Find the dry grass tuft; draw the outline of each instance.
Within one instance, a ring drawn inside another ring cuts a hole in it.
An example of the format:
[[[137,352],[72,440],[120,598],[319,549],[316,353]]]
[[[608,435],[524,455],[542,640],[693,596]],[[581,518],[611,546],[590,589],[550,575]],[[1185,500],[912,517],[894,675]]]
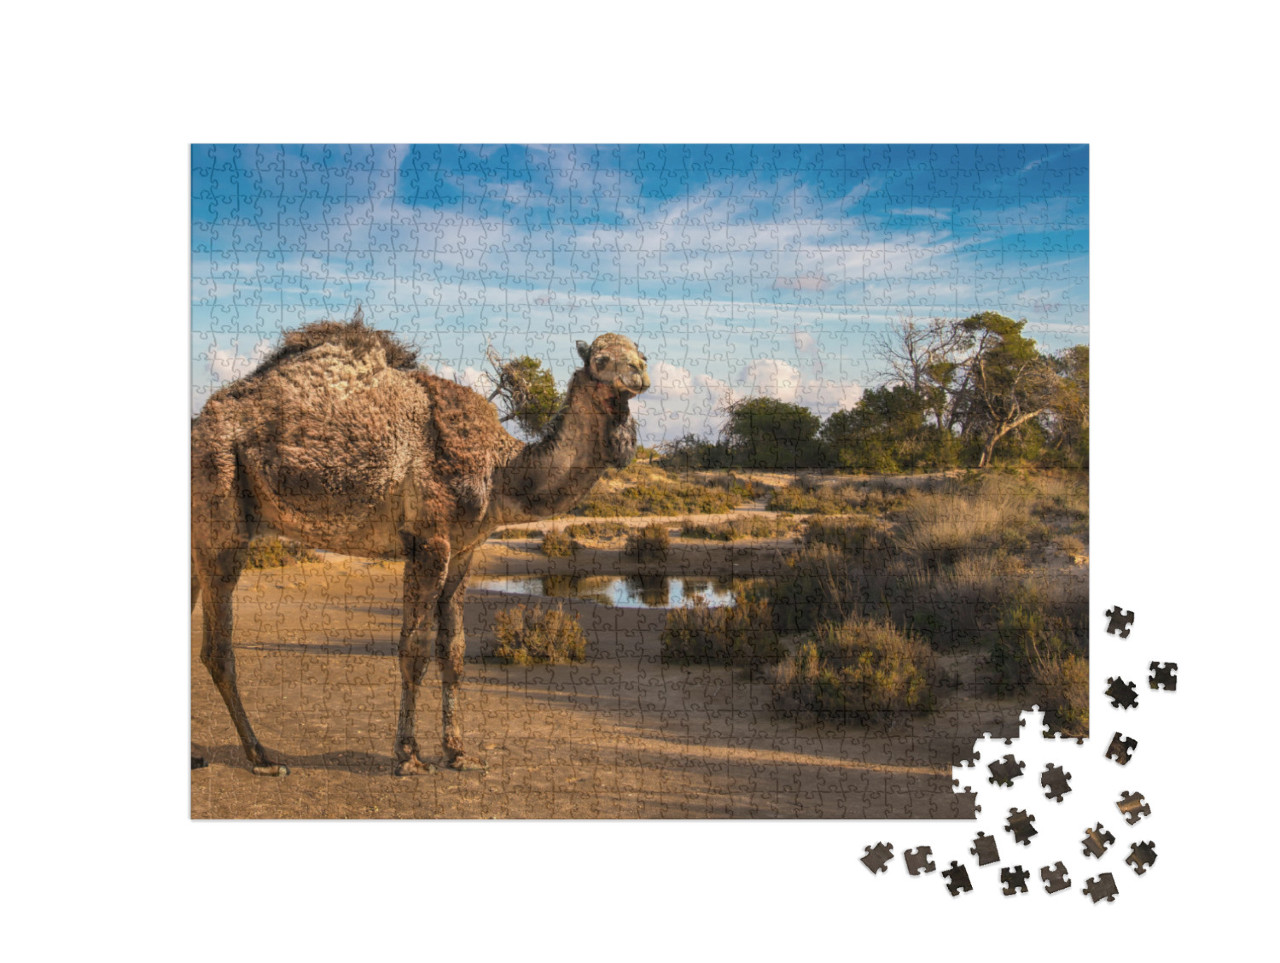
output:
[[[576,613],[565,613],[561,605],[545,609],[539,605],[518,604],[504,609],[497,614],[495,630],[499,644],[495,654],[506,663],[519,665],[550,664],[585,661],[587,640]]]

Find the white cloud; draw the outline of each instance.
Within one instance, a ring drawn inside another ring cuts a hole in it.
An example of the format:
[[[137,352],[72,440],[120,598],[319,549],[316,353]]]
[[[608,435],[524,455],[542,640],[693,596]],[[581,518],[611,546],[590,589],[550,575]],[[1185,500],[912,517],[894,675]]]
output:
[[[206,356],[209,366],[211,376],[214,381],[221,383],[231,382],[247,375],[263,361],[271,349],[272,343],[268,338],[258,341],[247,353],[242,354],[238,343],[226,350],[215,346],[210,348]]]

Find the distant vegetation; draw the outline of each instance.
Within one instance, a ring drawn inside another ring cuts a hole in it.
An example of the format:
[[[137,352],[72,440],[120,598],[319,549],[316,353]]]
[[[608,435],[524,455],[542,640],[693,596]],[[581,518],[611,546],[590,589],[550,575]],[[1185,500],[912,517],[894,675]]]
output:
[[[289,566],[303,562],[311,562],[318,561],[320,557],[309,549],[297,543],[272,536],[262,536],[251,541],[247,551],[245,568],[260,569]]]
[[[1049,467],[1088,468],[1089,348],[1079,344],[1055,355],[1045,355],[1022,333],[1025,323],[989,311],[962,320],[901,321],[876,342],[876,353],[884,366],[885,385],[868,389],[853,408],[832,413],[825,420],[802,406],[765,397],[744,398],[726,406],[727,421],[718,440],[690,435],[660,447],[662,466],[676,470],[723,469],[731,468],[769,470],[833,469],[884,474],[985,466],[1001,462]]]

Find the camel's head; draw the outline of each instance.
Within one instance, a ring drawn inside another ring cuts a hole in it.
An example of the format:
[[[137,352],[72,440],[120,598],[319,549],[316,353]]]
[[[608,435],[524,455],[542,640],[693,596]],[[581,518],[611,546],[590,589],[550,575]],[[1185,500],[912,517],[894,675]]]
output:
[[[647,360],[630,339],[620,335],[610,333],[599,336],[589,347],[584,341],[577,341],[577,349],[584,362],[586,373],[597,382],[607,384],[623,398],[635,396],[649,388],[651,383],[647,369]]]

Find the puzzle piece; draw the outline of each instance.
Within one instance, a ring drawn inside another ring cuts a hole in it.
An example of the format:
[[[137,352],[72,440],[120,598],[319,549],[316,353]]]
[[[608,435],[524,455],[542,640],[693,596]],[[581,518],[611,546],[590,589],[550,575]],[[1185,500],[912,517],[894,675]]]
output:
[[[947,889],[953,897],[957,896],[961,891],[968,892],[973,890],[966,867],[953,860],[950,869],[942,871],[942,876],[948,880]]]
[[[1108,677],[1109,686],[1105,694],[1112,699],[1113,707],[1128,709],[1136,706],[1138,702],[1135,689],[1135,683],[1129,683],[1118,677]]]
[[[1104,829],[1103,825],[1099,821],[1094,829],[1085,829],[1086,836],[1084,840],[1084,855],[1093,856],[1100,859],[1105,853],[1108,847],[1116,841],[1114,835]]]
[[[1131,738],[1125,737],[1120,733],[1116,731],[1106,752],[1106,758],[1114,759],[1119,765],[1126,765],[1130,760],[1134,749],[1138,746],[1138,742]]]
[[[1130,633],[1130,627],[1134,621],[1134,613],[1117,607],[1107,610],[1106,615],[1109,621],[1106,631],[1110,634],[1117,635],[1123,639],[1127,639]]]
[[[1150,805],[1145,803],[1142,794],[1125,791],[1121,795],[1121,799],[1117,802],[1117,806],[1130,825],[1134,825],[1141,819],[1143,815],[1150,816],[1151,812]]]
[[[973,841],[974,845],[970,850],[971,854],[977,856],[979,866],[986,865],[1000,860],[996,837],[989,836],[981,830]]]
[[[1131,852],[1125,862],[1133,867],[1134,871],[1137,875],[1143,875],[1146,871],[1156,860],[1157,856],[1153,842],[1136,842],[1131,844]]]
[[[1012,868],[1001,868],[1001,880],[1004,885],[1003,891],[1004,895],[1009,896],[1013,895],[1017,892],[1028,893],[1027,880],[1030,876],[1030,872],[1018,865]]]
[[[1062,767],[1050,763],[1042,774],[1041,781],[1042,787],[1048,790],[1045,794],[1046,798],[1051,798],[1061,803],[1065,794],[1072,791],[1068,781],[1071,777],[1071,773],[1064,773]]]
[[[989,769],[992,774],[988,782],[998,785],[1013,786],[1013,780],[1021,776],[1026,764],[1016,760],[1013,754],[1007,754],[999,761],[989,764]]]
[[[936,869],[936,864],[930,859],[932,852],[931,847],[925,846],[916,849],[909,849],[903,853],[909,875],[915,876],[924,873],[933,873]]]
[[[1030,824],[1035,821],[1035,816],[1029,814],[1024,810],[1010,808],[1010,814],[1007,820],[1006,830],[1014,834],[1015,842],[1025,845],[1029,845],[1031,836],[1037,835],[1038,831]]]
[[[1149,678],[1149,688],[1154,689],[1162,688],[1169,691],[1175,691],[1177,687],[1177,680],[1176,671],[1178,667],[1178,663],[1159,663],[1152,661],[1149,667],[1152,674]]]
[[[887,864],[893,857],[893,847],[891,843],[887,844],[879,842],[873,847],[865,845],[866,856],[859,858],[873,874],[880,872],[887,872]]]
[[[1104,899],[1112,903],[1118,892],[1114,878],[1111,873],[1101,873],[1097,878],[1089,879],[1083,890],[1090,897],[1095,904]]]
[[[1048,866],[1040,868],[1040,876],[1045,885],[1045,892],[1052,894],[1070,888],[1070,881],[1067,875],[1067,870],[1062,861],[1057,861],[1052,869]]]

